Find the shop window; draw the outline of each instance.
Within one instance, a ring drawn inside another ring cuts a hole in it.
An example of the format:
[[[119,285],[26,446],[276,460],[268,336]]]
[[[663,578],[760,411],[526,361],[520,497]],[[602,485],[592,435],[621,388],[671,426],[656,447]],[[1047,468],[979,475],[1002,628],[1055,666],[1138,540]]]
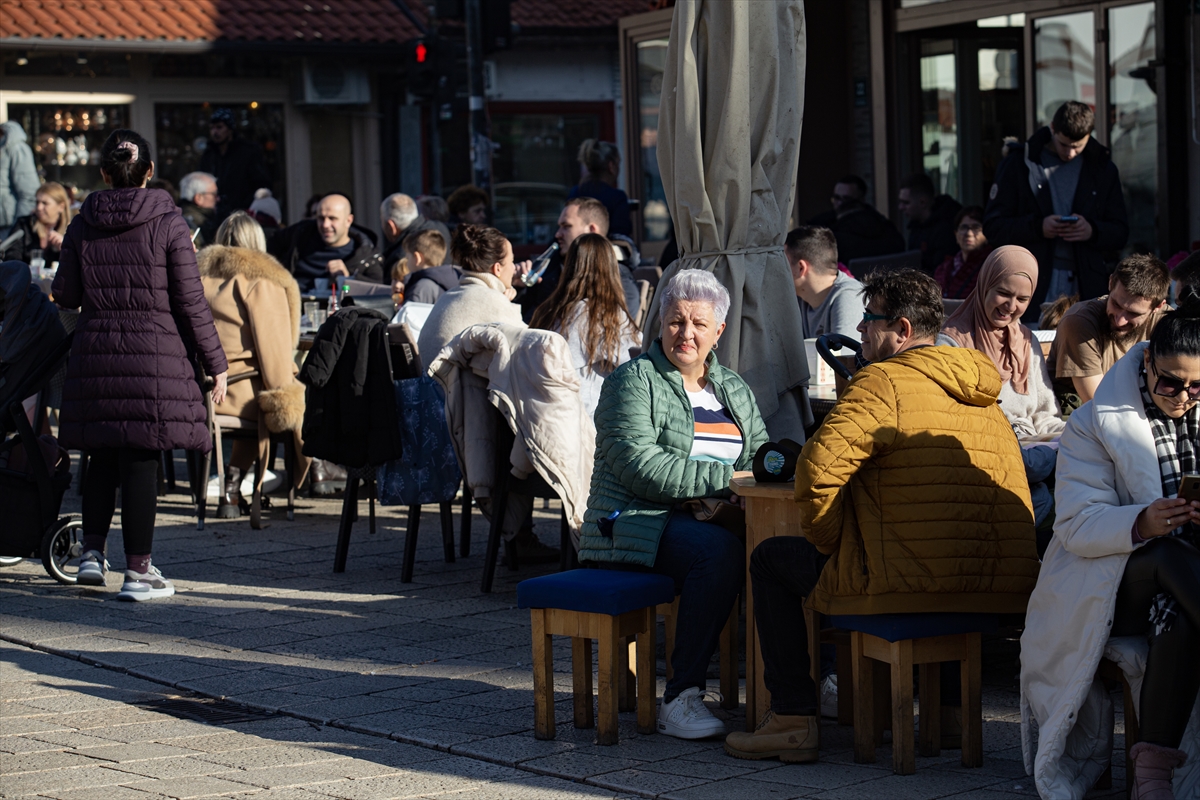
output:
[[[958,199],[960,195],[956,59],[953,41],[928,41],[922,43],[922,56],[920,60],[922,163],[924,170],[932,179],[937,192],[947,194]]]
[[[258,143],[263,151],[272,182],[272,192],[283,208],[286,221],[288,217],[286,203],[286,174],[283,147],[285,125],[283,103],[160,103],[155,105],[155,118],[157,145],[156,158],[159,176],[178,186],[181,178],[190,172],[198,170],[201,157],[208,144],[210,118],[215,108],[229,108],[234,114],[237,135]]]
[[[1144,3],[1108,9],[1109,53],[1108,76],[1108,136],[1113,160],[1119,171],[1131,231],[1125,253],[1135,252],[1150,253],[1156,251],[1156,219],[1158,178],[1158,148],[1156,70],[1151,64],[1156,58],[1156,41],[1155,2]]]
[[[1095,23],[1093,13],[1089,11],[1038,18],[1034,23],[1035,95],[1035,128],[1048,126],[1058,108],[1066,101],[1079,101],[1095,107],[1096,103],[1095,46]]]
[[[24,130],[37,161],[39,173],[44,180],[56,181],[76,190],[76,199],[81,200],[88,192],[105,188],[99,170],[100,148],[113,130],[128,127],[130,108],[126,105],[46,104],[27,104],[9,103],[8,108],[9,119],[18,122]]]

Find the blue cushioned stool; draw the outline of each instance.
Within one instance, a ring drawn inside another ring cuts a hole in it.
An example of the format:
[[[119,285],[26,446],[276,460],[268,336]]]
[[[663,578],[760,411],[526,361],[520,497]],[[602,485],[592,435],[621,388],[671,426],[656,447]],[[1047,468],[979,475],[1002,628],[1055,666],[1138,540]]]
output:
[[[855,762],[874,763],[876,746],[882,743],[882,726],[877,723],[873,661],[888,663],[891,675],[891,721],[893,748],[893,771],[897,774],[915,773],[912,666],[920,666],[920,751],[923,756],[939,756],[941,748],[940,662],[960,661],[962,676],[962,765],[970,768],[982,766],[981,633],[995,631],[999,620],[994,614],[943,613],[916,613],[912,614],[847,615],[829,617],[832,626],[850,631],[854,708]]]
[[[599,670],[598,686],[599,706],[598,744],[617,744],[618,736],[619,683],[623,678],[623,640],[636,635],[638,733],[648,734],[656,732],[655,685],[656,605],[674,601],[674,581],[663,575],[602,569],[577,569],[523,581],[517,585],[518,607],[531,609],[535,707],[535,738],[552,740],[555,735],[552,635],[572,637],[574,723],[577,728],[593,727],[591,640],[598,640]]]

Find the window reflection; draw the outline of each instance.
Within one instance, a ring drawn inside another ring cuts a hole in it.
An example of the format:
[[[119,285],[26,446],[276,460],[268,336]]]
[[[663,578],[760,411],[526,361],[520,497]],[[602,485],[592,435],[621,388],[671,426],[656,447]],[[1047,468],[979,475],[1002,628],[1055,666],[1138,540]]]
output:
[[[104,189],[104,184],[99,171],[100,148],[113,130],[128,126],[129,107],[124,105],[102,106],[67,104],[24,104],[10,103],[8,107],[9,118],[18,122],[24,130],[37,161],[39,174],[45,180],[58,182],[77,190],[76,199],[81,201],[90,190]]]
[[[1108,134],[1113,160],[1119,170],[1130,226],[1130,235],[1125,252],[1154,252],[1156,243],[1157,157],[1158,150],[1155,69],[1149,65],[1156,58],[1155,3],[1145,3],[1108,9],[1109,49],[1109,105]]]
[[[956,57],[953,52],[953,42],[924,42],[922,51],[927,53],[941,49],[952,51],[929,55],[923,55],[920,62],[923,167],[932,179],[937,191],[959,199],[959,169],[957,103]]]
[[[1096,82],[1094,56],[1095,28],[1094,15],[1089,12],[1039,18],[1034,24],[1035,74],[1035,105],[1036,127],[1048,126],[1056,110],[1065,102],[1075,100],[1096,107]]]
[[[641,159],[643,182],[641,197],[642,201],[643,239],[647,241],[660,241],[667,238],[670,222],[665,193],[657,161],[657,143],[659,108],[668,43],[667,38],[640,42],[637,46],[638,102]]]

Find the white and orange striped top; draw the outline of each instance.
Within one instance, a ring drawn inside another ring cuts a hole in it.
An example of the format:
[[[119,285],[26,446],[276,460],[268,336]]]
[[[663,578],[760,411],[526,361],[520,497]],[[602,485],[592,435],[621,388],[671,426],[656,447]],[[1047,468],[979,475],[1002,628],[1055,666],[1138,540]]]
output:
[[[743,436],[733,417],[717,398],[711,382],[698,392],[687,392],[695,420],[694,438],[690,454],[691,460],[712,461],[734,465],[741,453],[743,445]]]

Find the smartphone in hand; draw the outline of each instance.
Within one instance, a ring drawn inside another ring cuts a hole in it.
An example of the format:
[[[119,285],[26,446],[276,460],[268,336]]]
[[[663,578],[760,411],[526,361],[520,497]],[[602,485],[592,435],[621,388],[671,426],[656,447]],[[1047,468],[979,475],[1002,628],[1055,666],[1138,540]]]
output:
[[[1073,224],[1079,222],[1079,217],[1075,215],[1068,215],[1066,216],[1061,216],[1059,219],[1060,223],[1069,224]]]
[[[1178,493],[1178,497],[1190,501],[1200,501],[1200,475],[1192,474],[1183,476]]]

